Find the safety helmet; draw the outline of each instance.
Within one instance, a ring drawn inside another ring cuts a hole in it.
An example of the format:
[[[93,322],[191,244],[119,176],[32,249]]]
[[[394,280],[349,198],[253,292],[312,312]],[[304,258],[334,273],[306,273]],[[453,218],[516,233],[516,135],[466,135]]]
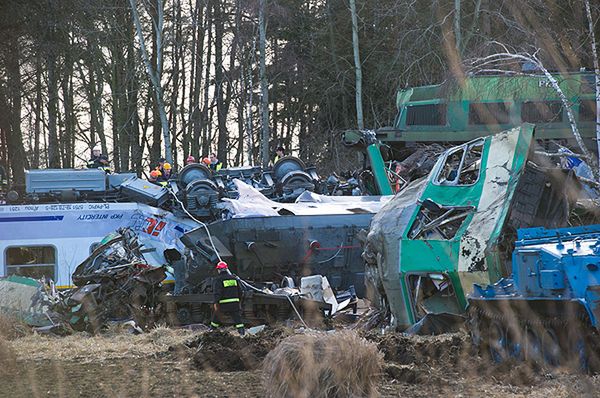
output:
[[[223,261],[219,261],[216,266],[216,268],[217,270],[228,269],[228,267],[227,263]]]
[[[157,178],[161,176],[163,174],[158,170],[153,170],[150,172],[150,176],[154,178]]]
[[[207,157],[206,157],[202,159],[202,162],[207,165],[210,165],[211,163],[210,159]]]
[[[170,164],[170,163],[165,162],[163,165],[163,169],[168,170],[169,170],[173,167]]]
[[[97,151],[101,152],[101,147],[98,145],[97,145],[93,147],[92,151]]]
[[[194,156],[190,155],[189,155],[186,160],[186,162],[195,162],[196,160]]]

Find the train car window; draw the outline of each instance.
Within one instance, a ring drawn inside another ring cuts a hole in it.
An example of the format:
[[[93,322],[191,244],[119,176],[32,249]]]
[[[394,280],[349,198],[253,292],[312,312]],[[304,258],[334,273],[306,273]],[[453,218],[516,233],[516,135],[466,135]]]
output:
[[[489,103],[473,103],[469,104],[469,125],[490,125],[509,124],[510,120],[509,109],[510,107],[508,103],[502,102],[493,102]]]
[[[527,101],[522,104],[521,109],[521,119],[523,122],[536,123],[559,123],[563,121],[562,103],[559,101]]]
[[[45,278],[55,280],[56,260],[56,249],[52,246],[19,246],[17,247],[11,247],[7,248],[5,253],[6,259],[6,275],[19,275],[38,279]]]
[[[579,113],[579,121],[596,121],[596,101],[592,100],[585,100],[580,102]]]
[[[408,106],[407,109],[406,124],[415,126],[418,125],[434,126],[441,125],[446,125],[446,111],[447,109],[446,104],[428,104],[426,105],[416,105]]]

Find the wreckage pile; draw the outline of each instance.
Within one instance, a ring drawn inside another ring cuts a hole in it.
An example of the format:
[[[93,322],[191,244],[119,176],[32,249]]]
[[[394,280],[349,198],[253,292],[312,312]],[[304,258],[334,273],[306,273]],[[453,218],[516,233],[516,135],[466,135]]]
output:
[[[30,313],[29,318],[39,319],[29,323],[39,327],[40,331],[51,331],[57,333],[68,333],[72,331],[85,331],[97,333],[111,322],[129,322],[136,330],[141,331],[140,327],[147,329],[155,325],[159,318],[163,316],[160,303],[161,283],[166,277],[165,267],[155,267],[148,265],[142,253],[142,249],[134,233],[128,229],[122,229],[111,235],[93,251],[89,258],[77,267],[72,277],[76,287],[62,292],[42,281],[24,278],[36,292],[27,311]],[[45,318],[46,322],[39,321]]]
[[[142,253],[142,248],[133,232],[128,229],[121,229],[96,249],[89,258],[77,267],[71,278],[78,288],[71,290],[66,302],[72,317],[68,322],[78,330],[82,328],[96,332],[110,319],[126,320],[132,318],[138,326],[145,328],[153,326],[162,315],[160,307],[159,294],[161,290],[161,283],[166,277],[165,267],[156,267],[148,265]]]

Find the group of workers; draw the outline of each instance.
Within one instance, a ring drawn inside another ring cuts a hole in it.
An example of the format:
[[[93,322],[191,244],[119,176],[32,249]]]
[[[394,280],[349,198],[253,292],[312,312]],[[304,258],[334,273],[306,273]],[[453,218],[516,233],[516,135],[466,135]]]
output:
[[[165,158],[160,158],[157,165],[151,168],[150,179],[154,182],[165,180],[166,181],[171,177],[172,167],[169,163],[167,163]],[[100,146],[95,146],[92,150],[92,157],[87,163],[87,168],[91,169],[98,168],[110,172],[109,158],[103,154]],[[217,154],[213,152],[207,157],[203,157],[199,163],[194,156],[190,155],[186,158],[185,163],[186,166],[191,164],[200,163],[204,164],[207,167],[216,172],[222,169],[223,163],[218,159]],[[285,156],[285,152],[283,146],[278,146],[272,164],[274,164],[280,159]]]
[[[223,166],[222,162],[218,159],[217,154],[213,152],[207,157],[202,157],[201,162],[197,162],[195,157],[191,155],[187,157],[185,162],[186,166],[192,164],[201,163],[212,170],[218,172]]]
[[[149,182],[163,186],[167,186],[169,180],[174,177],[173,166],[167,162],[165,158],[160,158],[157,164],[151,168],[148,178]],[[95,146],[92,150],[92,156],[87,164],[87,168],[92,169],[101,169],[110,174],[110,166],[108,157],[103,154],[100,146]],[[192,164],[201,163],[215,172],[221,171],[223,163],[219,160],[216,153],[212,152],[208,157],[203,157],[199,163],[193,155],[189,155],[185,161],[185,166]],[[272,164],[274,165],[277,161],[285,156],[284,147],[278,146]]]

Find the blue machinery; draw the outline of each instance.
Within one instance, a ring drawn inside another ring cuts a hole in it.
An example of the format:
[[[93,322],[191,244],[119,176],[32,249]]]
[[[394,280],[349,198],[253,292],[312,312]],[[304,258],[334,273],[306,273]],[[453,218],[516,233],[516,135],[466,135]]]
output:
[[[552,366],[571,365],[581,368],[598,370],[598,358],[596,334],[600,324],[600,225],[555,229],[533,228],[518,230],[518,237],[512,257],[512,275],[484,288],[475,284],[474,292],[469,298],[471,330],[474,343],[480,346],[481,351],[490,355],[493,360],[498,362],[511,358],[545,363]]]

